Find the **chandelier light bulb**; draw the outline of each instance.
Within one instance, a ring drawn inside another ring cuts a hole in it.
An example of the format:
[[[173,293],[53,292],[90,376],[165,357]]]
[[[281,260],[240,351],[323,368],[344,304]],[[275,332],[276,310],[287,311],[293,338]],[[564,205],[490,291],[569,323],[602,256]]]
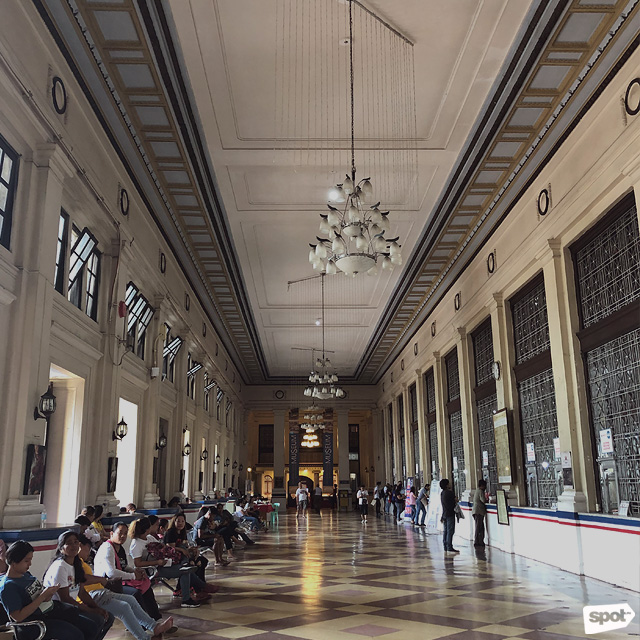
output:
[[[367,197],[371,196],[373,191],[372,186],[372,185],[369,178],[366,178],[362,184],[362,186],[361,190],[365,197]]]
[[[318,257],[322,259],[326,258],[327,256],[327,250],[324,244],[323,243],[319,243],[316,247],[315,252]]]
[[[329,234],[331,230],[331,227],[328,221],[328,216],[321,216],[321,222],[319,227],[320,233],[327,234]]]
[[[367,249],[368,245],[368,243],[366,239],[363,235],[361,235],[356,238],[356,248],[361,251],[363,251]]]
[[[327,264],[326,271],[327,275],[333,275],[337,272],[337,268],[334,261],[333,260],[329,260]]]
[[[309,262],[313,264],[316,260],[317,258],[314,245],[309,245],[312,247],[309,253]]]
[[[352,198],[352,203],[349,207],[348,212],[349,220],[353,222],[358,221],[360,217],[360,214],[358,209],[356,205],[355,207],[353,203],[354,200]]]
[[[331,228],[338,227],[340,223],[340,218],[337,210],[330,208],[329,212],[327,216],[327,221]]]
[[[388,256],[384,256],[382,260],[382,269],[391,271],[393,270],[393,266],[391,260]]]
[[[398,255],[400,254],[400,245],[396,242],[398,241],[393,241],[392,243],[391,241],[389,248],[389,252],[391,256]]]
[[[386,251],[387,247],[387,242],[383,236],[381,235],[377,235],[374,240],[374,246],[375,250],[381,252]]]
[[[390,257],[391,263],[396,266],[400,266],[402,263],[402,256],[399,254],[395,254]]]
[[[371,235],[375,236],[380,235],[384,233],[383,229],[377,224],[373,224],[370,229],[370,231]]]
[[[390,228],[390,225],[388,219],[388,215],[382,214],[381,215],[382,220],[379,223],[384,232],[388,233]]]
[[[350,195],[353,191],[353,182],[350,176],[347,175],[345,180],[343,184],[343,189],[345,194]]]

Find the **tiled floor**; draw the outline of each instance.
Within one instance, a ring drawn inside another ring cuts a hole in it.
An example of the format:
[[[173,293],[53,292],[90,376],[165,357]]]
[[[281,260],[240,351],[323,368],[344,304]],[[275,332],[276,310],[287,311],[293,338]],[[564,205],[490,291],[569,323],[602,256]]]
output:
[[[416,639],[494,640],[511,638],[519,640],[570,640],[584,636],[582,606],[628,602],[637,613],[629,628],[591,636],[597,639],[638,637],[640,630],[637,594],[491,549],[478,553],[471,547],[456,543],[462,554],[445,559],[440,535],[373,518],[364,526],[356,514],[323,512],[321,517],[314,514],[298,522],[294,515],[280,516],[280,526],[257,537],[258,545],[238,552],[238,561],[212,572],[209,579],[222,588],[209,604],[193,610],[179,608],[179,601],[170,599],[167,590],[159,589],[156,594],[162,608],[173,616],[180,631],[169,637],[196,640],[247,638],[254,640],[291,640],[297,638],[316,640],[355,640],[359,638]],[[118,621],[107,638],[113,640],[127,637]]]

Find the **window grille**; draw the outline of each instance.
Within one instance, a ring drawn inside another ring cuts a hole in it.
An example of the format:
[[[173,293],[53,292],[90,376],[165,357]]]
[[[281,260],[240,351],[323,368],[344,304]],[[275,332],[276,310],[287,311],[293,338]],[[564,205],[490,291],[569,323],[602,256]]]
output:
[[[541,353],[550,349],[550,343],[544,282],[540,278],[540,283],[531,291],[519,299],[512,305],[516,358],[517,365]]]
[[[473,347],[474,351],[474,359],[476,387],[493,380],[493,371],[492,367],[494,361],[493,342],[491,322],[490,320],[482,325],[477,331],[472,334]]]
[[[463,435],[462,411],[456,411],[449,416],[450,435],[451,439],[452,465],[454,472],[454,483],[456,479],[456,466],[455,462],[457,461],[457,481],[456,494],[459,498],[466,489],[466,482]]]
[[[13,208],[17,184],[18,164],[18,155],[0,135],[0,244],[9,250],[10,246],[10,239],[11,233]]]
[[[497,395],[494,393],[476,402],[476,409],[479,432],[479,441],[482,463],[483,467],[487,466],[489,475],[488,489],[491,495],[495,495],[498,483],[498,479],[493,418],[493,414],[497,407]],[[488,465],[486,465],[483,456],[485,450],[488,456]]]
[[[458,365],[457,349],[454,349],[452,353],[448,355],[445,359],[447,377],[448,397],[449,402],[456,400],[460,397],[460,385]]]
[[[439,479],[440,473],[438,451],[437,422],[433,422],[428,425],[430,448],[430,456],[432,479]]]
[[[54,287],[59,293],[64,294],[64,281],[66,260],[69,217],[64,211],[61,211],[59,220],[56,255],[56,261],[54,277]]]
[[[100,266],[100,253],[94,250],[87,263],[86,301],[86,313],[93,321],[97,320],[98,300],[97,301]]]

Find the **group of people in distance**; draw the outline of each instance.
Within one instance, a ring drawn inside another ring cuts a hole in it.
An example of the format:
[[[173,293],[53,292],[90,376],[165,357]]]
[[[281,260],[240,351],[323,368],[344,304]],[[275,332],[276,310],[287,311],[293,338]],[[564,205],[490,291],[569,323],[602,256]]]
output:
[[[176,513],[170,520],[136,513],[135,505],[128,505],[126,513],[140,516],[129,524],[117,521],[108,533],[102,524],[102,507],[85,507],[73,526],[58,537],[54,558],[41,580],[29,573],[35,549],[27,542],[20,539],[7,548],[0,538],[0,622],[42,622],[47,627],[43,640],[101,640],[118,617],[136,640],[160,640],[164,634],[176,631],[172,617],[162,619],[152,586],[158,580],[177,579],[174,597],[180,597],[182,608],[197,608],[219,589],[204,579],[208,561],[202,553],[211,550],[218,566],[230,564],[223,554],[232,559],[234,544],[255,544],[243,530],[243,521],[254,531],[264,528],[258,511],[244,501],[235,515],[224,510],[222,504],[202,508],[193,527],[189,525],[183,512]],[[35,625],[20,629],[20,639],[31,640],[40,634]]]
[[[379,480],[374,489],[371,502],[375,505],[377,517],[392,515],[394,522],[405,522],[405,506],[410,508],[409,520],[413,526],[425,527],[425,520],[429,503],[430,484],[426,484],[418,491],[414,485],[405,493],[401,481],[394,485],[389,484],[383,485]],[[445,554],[452,555],[459,553],[452,544],[456,521],[460,517],[457,498],[452,490],[449,479],[442,479],[439,484],[441,489],[440,497],[442,506],[443,540]],[[486,481],[481,479],[472,497],[472,514],[475,524],[474,547],[484,547],[486,507],[488,498]],[[362,484],[356,495],[362,523],[367,523],[369,497],[369,491]]]

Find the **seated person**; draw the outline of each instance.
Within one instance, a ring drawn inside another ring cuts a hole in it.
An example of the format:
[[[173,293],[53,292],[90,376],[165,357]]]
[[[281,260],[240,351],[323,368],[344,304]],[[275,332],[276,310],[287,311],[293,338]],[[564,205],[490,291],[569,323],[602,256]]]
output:
[[[219,523],[215,520],[216,510],[212,507],[204,507],[204,513],[195,521],[193,529],[188,535],[190,539],[200,546],[210,547],[214,554],[216,565],[222,565],[229,563],[223,559],[222,555],[225,546],[223,537],[217,530]]]
[[[33,548],[28,542],[20,540],[13,543],[6,551],[7,572],[0,580],[0,601],[9,618],[16,622],[43,621],[47,627],[43,640],[90,640],[102,637],[98,635],[101,629],[96,625],[90,626],[86,618],[82,620],[78,609],[60,602],[51,602],[59,587],[55,586],[44,588],[41,582],[28,572],[33,559]],[[38,628],[34,628],[21,631],[21,637],[30,640],[39,636]]]
[[[151,542],[157,543],[156,539],[149,535],[151,526],[148,518],[144,517],[132,522],[129,529],[129,536],[131,540],[130,553],[137,569],[155,568],[157,576],[161,578],[179,578],[182,601],[181,608],[192,608],[200,606],[199,602],[191,597],[192,589],[198,600],[205,599],[207,593],[218,591],[212,586],[208,585],[197,577],[189,568],[189,564],[174,564],[165,558],[155,559],[147,552],[147,545]]]
[[[83,533],[92,543],[95,547],[99,546],[102,541],[102,537],[96,530],[92,528],[90,519],[85,515],[80,515],[75,519],[74,523],[79,526],[77,528],[77,533]]]
[[[262,525],[259,519],[253,516],[247,514],[247,510],[244,502],[239,502],[236,507],[235,515],[236,519],[240,522],[247,522],[250,524],[251,530],[255,531],[261,529]]]
[[[206,582],[205,577],[205,570],[208,562],[204,556],[200,555],[197,548],[190,548],[187,538],[187,531],[188,533],[186,518],[185,514],[181,512],[175,515],[170,521],[163,539],[164,543],[179,550],[187,561],[195,563],[196,567],[196,574],[202,582]]]
[[[53,596],[53,600],[77,608],[80,614],[80,618],[86,626],[85,635],[89,632],[95,634],[91,637],[103,638],[112,625],[114,620],[112,615],[100,607],[87,593],[84,588],[86,577],[78,554],[80,547],[78,535],[75,531],[69,530],[58,536],[55,557],[46,572],[43,581],[45,587],[60,586]]]
[[[127,539],[128,527],[124,522],[117,522],[113,526],[109,540],[100,546],[96,554],[94,562],[94,574],[101,577],[112,578],[121,578],[123,582],[123,593],[133,595],[146,613],[155,620],[161,620],[161,615],[149,580],[144,570],[135,568],[133,561],[123,546]]]
[[[138,514],[137,511],[137,506],[133,503],[128,503],[125,508],[125,511],[127,515],[138,515],[142,516],[144,514]]]
[[[94,531],[100,535],[102,541],[108,540],[108,535],[101,521],[104,515],[104,511],[102,505],[96,505],[94,508],[94,515],[91,523],[91,527]]]
[[[161,640],[162,634],[173,628],[173,618],[169,617],[163,622],[157,622],[144,611],[137,601],[134,596],[115,592],[107,588],[111,581],[107,578],[95,576],[88,562],[91,551],[91,543],[83,534],[79,534],[80,550],[78,556],[80,558],[86,579],[84,586],[85,590],[98,605],[122,621],[127,630],[133,635],[136,640],[149,640],[151,634],[151,640]]]
[[[6,545],[3,539],[0,539],[0,576],[4,575],[8,569],[8,565],[6,561]]]
[[[177,496],[173,496],[175,497],[171,498],[167,506],[169,508],[179,508],[180,506],[180,498]]]

